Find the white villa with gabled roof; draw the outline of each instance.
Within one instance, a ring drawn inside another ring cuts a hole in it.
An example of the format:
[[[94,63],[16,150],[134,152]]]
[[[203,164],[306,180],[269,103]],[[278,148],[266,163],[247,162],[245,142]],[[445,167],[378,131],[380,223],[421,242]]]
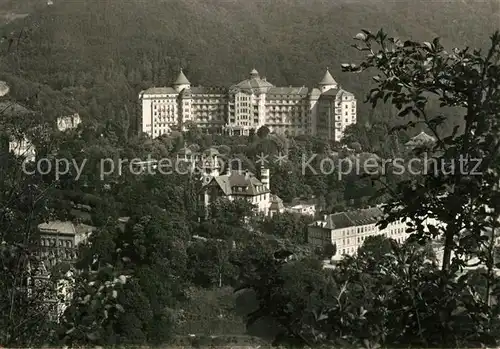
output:
[[[422,131],[417,135],[411,138],[405,145],[408,149],[412,149],[414,148],[432,144],[436,142],[435,138]]]
[[[283,206],[280,198],[270,193],[270,173],[268,168],[261,167],[259,180],[255,174],[247,170],[239,169],[235,170],[231,168],[231,164],[225,164],[225,171],[221,174],[221,162],[218,160],[220,155],[216,149],[210,148],[202,153],[201,158],[189,152],[189,157],[195,161],[202,161],[201,168],[203,172],[201,173],[202,189],[200,199],[206,209],[215,201],[220,198],[225,198],[231,201],[240,199],[245,200],[255,206],[257,213],[266,216],[283,212]]]

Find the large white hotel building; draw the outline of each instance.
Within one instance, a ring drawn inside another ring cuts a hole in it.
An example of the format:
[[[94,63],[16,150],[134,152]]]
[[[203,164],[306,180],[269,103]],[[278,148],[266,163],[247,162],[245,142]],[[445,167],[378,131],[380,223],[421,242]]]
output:
[[[182,70],[171,87],[153,87],[141,92],[139,96],[142,106],[142,119],[140,123],[140,131],[154,138],[169,133],[173,130],[185,130],[187,124],[195,124],[199,127],[216,132],[224,130],[231,134],[247,135],[263,126],[268,127],[270,131],[292,136],[305,134],[340,141],[347,126],[356,123],[356,100],[353,94],[342,89],[327,70],[322,80],[312,89],[304,87],[277,87],[261,77],[254,68],[248,78],[228,88],[192,86]]]

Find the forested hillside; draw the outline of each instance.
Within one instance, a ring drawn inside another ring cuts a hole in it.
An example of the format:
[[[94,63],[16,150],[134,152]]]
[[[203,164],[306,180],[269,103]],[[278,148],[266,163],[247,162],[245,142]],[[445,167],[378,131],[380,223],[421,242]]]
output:
[[[497,274],[500,251],[495,241],[500,209],[500,135],[500,34],[492,36],[490,55],[458,49],[449,55],[433,37],[440,36],[449,53],[454,46],[488,46],[488,37],[500,23],[498,1],[306,0],[54,0],[50,6],[46,0],[0,1],[0,12],[7,14],[1,25],[0,78],[10,85],[10,93],[0,97],[2,133],[32,139],[39,162],[26,165],[23,155],[5,154],[0,167],[0,347],[93,347],[142,345],[200,347],[265,343],[298,347],[359,348],[454,348],[499,347],[500,335],[500,281]],[[392,106],[371,111],[370,104],[358,107],[360,122],[347,128],[341,145],[309,135],[290,138],[270,133],[264,126],[249,136],[206,135],[195,127],[153,139],[139,135],[131,138],[138,115],[138,92],[146,87],[169,84],[182,66],[193,84],[228,85],[246,77],[253,66],[276,85],[314,85],[329,67],[339,82],[361,100],[371,87],[368,73],[341,73],[341,63],[354,61],[381,71],[371,103],[389,101]],[[316,200],[318,216],[388,202],[388,216],[367,231],[364,217],[356,222],[349,237],[314,246],[308,238],[308,227],[314,218],[285,213],[266,218],[256,214],[249,200],[211,200],[207,211],[202,209],[197,167],[192,174],[183,172],[176,162],[187,146],[193,153],[212,148],[227,165],[238,159],[244,169],[258,174],[258,155],[287,158],[269,164],[269,190],[287,204]],[[77,250],[53,241],[40,244],[38,224],[57,220],[88,224],[98,229]],[[415,130],[413,120],[395,132],[389,132],[398,114],[403,119],[412,114],[421,118],[438,140],[415,150],[405,146]],[[439,113],[426,113],[440,103],[449,113],[466,111],[464,132],[448,136],[436,130],[449,121]],[[59,262],[59,251],[66,253],[65,260],[49,270],[51,279],[39,284],[38,247],[56,249],[54,262]],[[33,125],[77,111],[85,121],[75,129],[61,132]],[[55,317],[46,299],[63,280],[72,296],[63,315]],[[168,159],[177,167],[137,173],[128,159]],[[361,246],[356,255],[341,260],[334,271],[324,271],[323,260],[341,256],[349,246]],[[381,27],[393,35],[431,43],[409,42],[400,46],[398,40],[367,32],[352,39],[363,27],[375,31]],[[396,159],[408,165],[423,156],[420,165],[397,172]],[[411,240],[399,243],[405,220]],[[442,246],[441,267],[432,248]],[[372,44],[382,48],[377,55],[367,56]],[[466,270],[475,257],[482,269]],[[349,46],[356,42],[367,50],[360,53]],[[427,217],[443,223],[424,227]],[[479,176],[470,166],[481,159]],[[428,160],[442,165],[427,171]],[[114,159],[113,172],[103,164]],[[440,100],[428,100],[431,93],[439,94]],[[71,158],[64,172],[58,166]],[[342,164],[358,166],[343,171]]]
[[[362,28],[375,30],[381,27],[394,34],[419,40],[428,40],[441,35],[446,46],[482,46],[500,22],[499,2],[494,0],[478,1],[426,1],[424,7],[421,1],[371,1],[276,0],[272,1],[164,0],[71,0],[55,2],[49,7],[45,1],[24,3],[23,11],[36,8],[28,17],[14,21],[3,27],[3,50],[10,50],[7,56],[1,58],[0,78],[8,80],[13,89],[13,95],[22,100],[35,96],[27,101],[50,118],[65,113],[76,111],[95,120],[115,121],[115,133],[130,132],[130,125],[134,126],[137,112],[137,94],[142,88],[169,84],[181,65],[193,84],[228,85],[246,77],[250,68],[255,67],[275,85],[312,85],[319,81],[327,65],[345,88],[356,93],[360,100],[369,89],[368,76],[341,74],[340,64],[357,60],[360,54],[351,47],[353,36]],[[19,7],[15,2],[3,1],[0,5],[1,10]],[[360,120],[369,119],[368,108],[360,107]]]

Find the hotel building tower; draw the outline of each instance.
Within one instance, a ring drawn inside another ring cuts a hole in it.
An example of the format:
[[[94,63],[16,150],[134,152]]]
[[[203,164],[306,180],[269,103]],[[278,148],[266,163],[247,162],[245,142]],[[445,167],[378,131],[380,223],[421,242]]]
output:
[[[154,138],[169,133],[173,130],[185,130],[187,125],[192,124],[211,132],[225,131],[231,134],[247,135],[265,125],[272,132],[293,136],[305,134],[340,141],[347,126],[356,123],[356,100],[353,94],[344,90],[340,87],[327,69],[322,79],[315,88],[297,87],[277,87],[269,82],[254,69],[250,73],[248,78],[228,88],[192,86],[182,70],[171,87],[153,87],[141,92],[139,96],[142,107],[142,118],[140,124],[140,131]]]

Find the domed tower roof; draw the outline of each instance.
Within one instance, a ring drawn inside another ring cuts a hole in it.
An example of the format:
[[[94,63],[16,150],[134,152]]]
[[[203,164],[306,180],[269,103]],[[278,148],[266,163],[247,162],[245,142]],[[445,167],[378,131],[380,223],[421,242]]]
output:
[[[337,83],[334,79],[330,73],[328,67],[326,71],[326,72],[323,78],[319,84],[320,86],[329,85],[337,85]]]
[[[260,77],[258,72],[254,67],[250,73],[250,79],[258,79]]]
[[[174,86],[179,85],[190,85],[190,83],[186,76],[184,74],[182,69],[181,67],[180,72],[175,82],[174,81]]]
[[[267,93],[268,89],[275,86],[270,83],[264,78],[260,78],[258,71],[254,68],[250,73],[250,75],[248,79],[242,81],[237,84],[230,87],[230,91],[235,92],[239,91],[243,91],[249,93]]]

